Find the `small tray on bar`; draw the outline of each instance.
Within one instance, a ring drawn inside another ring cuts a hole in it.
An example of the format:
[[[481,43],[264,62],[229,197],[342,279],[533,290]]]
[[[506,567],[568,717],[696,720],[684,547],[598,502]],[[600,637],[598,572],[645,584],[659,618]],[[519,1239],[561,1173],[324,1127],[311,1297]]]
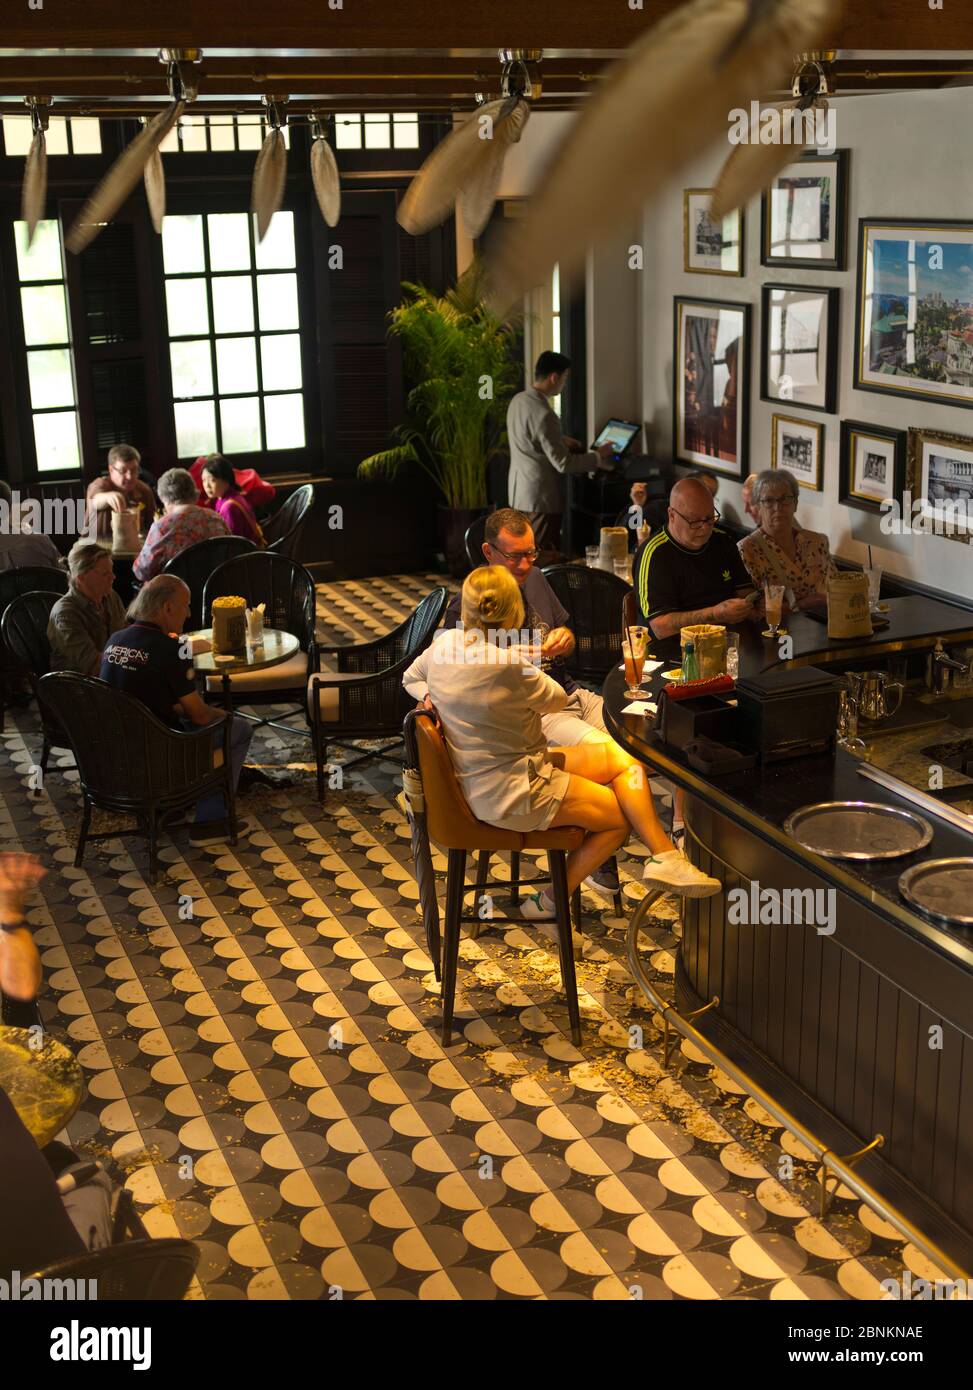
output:
[[[898,883],[900,894],[924,916],[932,920],[953,925],[973,926],[973,857],[957,857],[939,859],[912,866],[900,876]]]
[[[887,805],[862,801],[835,801],[818,803],[800,808],[784,821],[784,831],[806,848],[826,858],[871,861],[902,857],[925,847],[932,839],[933,831],[929,822],[917,814]]]

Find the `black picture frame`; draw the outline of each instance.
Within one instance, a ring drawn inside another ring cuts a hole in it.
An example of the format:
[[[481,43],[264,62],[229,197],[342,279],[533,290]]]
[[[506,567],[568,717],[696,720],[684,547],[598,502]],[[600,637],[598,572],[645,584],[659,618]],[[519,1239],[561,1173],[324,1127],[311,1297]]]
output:
[[[797,410],[814,410],[833,415],[836,409],[840,290],[835,287],[766,283],[761,288],[761,366],[760,393],[763,400]],[[785,396],[771,393],[769,365],[771,345],[769,332],[771,295],[776,292],[806,294],[824,299],[826,303],[826,340],[824,356],[824,378],[823,401],[819,404],[795,394]]]
[[[831,257],[801,257],[772,255],[771,243],[771,193],[787,169],[779,171],[769,189],[764,191],[761,201],[761,264],[770,267],[825,270],[845,270],[847,253],[849,154],[848,149],[839,149],[830,154],[807,152],[793,161],[794,165],[810,166],[831,162],[835,164],[835,206],[833,210],[835,255]]]
[[[693,296],[675,296],[673,302],[673,456],[676,463],[709,469],[726,477],[739,480],[747,475],[749,461],[750,397],[750,350],[752,326],[752,306],[748,303],[712,299]],[[681,345],[682,329],[685,311],[694,307],[706,310],[717,310],[739,315],[742,342],[737,351],[736,372],[736,397],[739,420],[737,427],[737,454],[735,462],[701,451],[688,448],[684,440],[685,430],[683,390],[685,383]]]
[[[893,471],[891,491],[886,494],[901,505],[906,483],[907,447],[907,431],[853,420],[842,420],[840,427],[839,466],[839,503],[877,514],[882,514],[882,498],[868,496],[856,489],[855,469],[857,440],[870,438],[890,446],[892,451],[887,455],[891,459]]]
[[[931,233],[926,239],[931,245],[936,245],[936,233],[962,231],[968,233],[971,254],[973,254],[973,221],[962,219],[937,219],[864,217],[859,219],[856,291],[853,384],[855,389],[968,409],[973,408],[973,384],[967,390],[967,395],[934,389],[940,384],[928,378],[883,373],[870,376],[863,370],[862,358],[866,331],[872,333],[871,304],[866,304],[865,287],[868,281],[869,231],[888,229],[893,232],[897,229],[908,230],[909,236],[889,239],[922,242],[921,233]],[[889,351],[894,352],[896,347],[890,335]],[[921,384],[909,386],[904,384],[911,381]],[[973,278],[969,292],[973,295]],[[923,302],[919,296],[917,306]]]

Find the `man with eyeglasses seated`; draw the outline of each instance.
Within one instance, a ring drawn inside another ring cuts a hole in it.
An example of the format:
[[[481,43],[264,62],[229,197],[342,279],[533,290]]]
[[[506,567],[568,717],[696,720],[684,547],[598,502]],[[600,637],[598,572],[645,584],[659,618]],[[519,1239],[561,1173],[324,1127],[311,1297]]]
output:
[[[482,550],[486,565],[502,565],[512,574],[520,589],[525,611],[524,627],[530,632],[538,632],[542,638],[542,669],[565,690],[569,698],[564,709],[540,718],[545,738],[550,747],[573,746],[591,740],[614,743],[604,724],[602,697],[580,686],[565,668],[564,660],[575,648],[575,639],[567,624],[569,616],[541,571],[534,565],[538,554],[530,521],[524,513],[510,507],[493,512],[487,519]],[[618,889],[617,877],[605,866],[585,883],[608,900]],[[448,629],[461,626],[461,594],[456,594],[447,609],[443,626]],[[432,706],[427,694],[423,703]]]
[[[667,660],[680,658],[679,634],[682,627],[710,623],[731,626],[757,614],[758,608],[744,596],[756,593],[733,538],[715,527],[720,515],[715,506],[711,490],[696,476],[681,479],[670,492],[667,526],[638,547],[633,562],[633,584],[642,621],[652,632],[652,653]]]

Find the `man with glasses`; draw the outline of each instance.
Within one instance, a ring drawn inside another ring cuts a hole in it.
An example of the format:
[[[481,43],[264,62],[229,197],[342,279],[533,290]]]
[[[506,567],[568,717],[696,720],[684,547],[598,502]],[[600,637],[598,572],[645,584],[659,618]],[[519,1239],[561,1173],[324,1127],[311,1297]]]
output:
[[[652,652],[668,660],[680,657],[679,629],[698,624],[734,625],[755,614],[755,607],[743,595],[754,595],[754,588],[732,537],[715,527],[720,515],[709,488],[697,477],[680,479],[670,494],[667,525],[638,548],[633,563],[633,582],[642,622],[652,630]]]
[[[111,516],[113,512],[120,512],[141,505],[143,510],[140,520],[140,530],[147,531],[154,518],[156,503],[152,489],[140,479],[140,454],[132,445],[118,443],[108,451],[108,473],[96,479],[88,486],[86,497],[89,513],[96,519],[96,533],[99,538],[110,538],[112,534]]]
[[[508,507],[492,513],[487,519],[482,550],[487,565],[502,565],[510,571],[520,588],[524,604],[526,630],[541,635],[543,670],[568,693],[568,703],[562,711],[542,716],[541,723],[547,743],[552,747],[572,746],[591,740],[614,743],[605,728],[601,697],[579,685],[564,666],[564,660],[575,648],[575,639],[567,624],[569,615],[535,562],[538,554],[530,521],[524,513]],[[620,887],[610,862],[586,881],[587,885],[609,902]],[[461,595],[456,594],[447,609],[444,626],[449,628],[461,625]],[[424,703],[432,707],[427,694]]]

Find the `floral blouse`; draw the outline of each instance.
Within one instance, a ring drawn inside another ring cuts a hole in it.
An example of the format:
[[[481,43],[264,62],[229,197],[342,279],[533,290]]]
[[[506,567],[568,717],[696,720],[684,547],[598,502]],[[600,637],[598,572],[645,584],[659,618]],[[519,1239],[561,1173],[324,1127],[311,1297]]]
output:
[[[140,582],[145,582],[161,572],[170,559],[195,543],[217,536],[228,535],[227,525],[215,512],[194,505],[183,512],[165,514],[152,524],[145,542],[133,566],[133,573]]]
[[[814,597],[827,595],[827,582],[837,571],[829,549],[826,535],[795,526],[793,530],[796,559],[792,559],[760,528],[743,538],[737,545],[747,570],[756,587],[761,588],[766,584],[780,584],[793,591],[795,602]]]

